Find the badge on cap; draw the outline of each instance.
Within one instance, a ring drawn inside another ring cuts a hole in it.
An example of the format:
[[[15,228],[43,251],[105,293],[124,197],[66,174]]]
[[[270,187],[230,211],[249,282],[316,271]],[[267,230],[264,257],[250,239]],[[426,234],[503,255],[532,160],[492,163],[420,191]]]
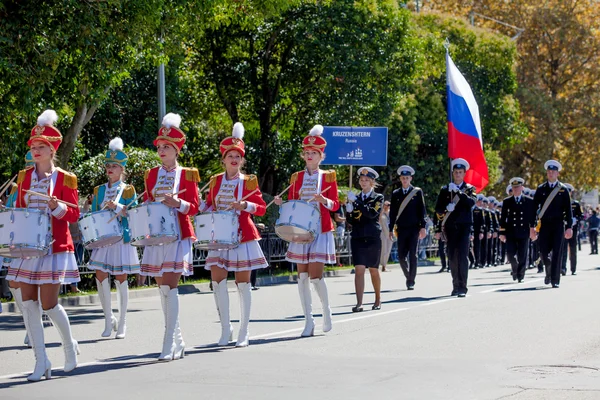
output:
[[[553,170],[560,171],[562,170],[562,166],[558,161],[554,160],[549,160],[544,164],[544,168],[547,170]]]
[[[373,169],[369,167],[361,167],[357,172],[359,176],[366,176],[372,179],[377,179],[379,176],[379,174]]]
[[[452,170],[457,169],[463,169],[466,171],[468,171],[470,167],[470,165],[465,159],[461,158],[457,158],[453,160],[452,159],[451,166]]]
[[[414,175],[415,171],[413,168],[407,165],[403,165],[399,167],[397,171],[398,175],[403,176],[410,176]]]

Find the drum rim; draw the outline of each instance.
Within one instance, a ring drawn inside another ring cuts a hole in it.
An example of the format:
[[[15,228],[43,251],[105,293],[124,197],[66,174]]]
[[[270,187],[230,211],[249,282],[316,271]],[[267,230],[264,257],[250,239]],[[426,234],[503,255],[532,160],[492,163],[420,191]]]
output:
[[[115,214],[116,214],[114,210],[106,209],[104,210],[97,210],[99,211],[88,212],[80,216],[78,223],[85,218],[95,215],[108,212],[114,215]]]
[[[220,211],[210,211],[201,213],[194,216],[194,220],[199,217],[206,215],[217,214],[222,214],[226,215],[237,216],[239,219],[239,215],[234,211],[228,211],[222,210]]]
[[[162,234],[154,234],[152,235],[146,235],[134,237],[130,238],[130,242],[129,242],[131,245],[140,247],[143,246],[159,246],[169,244],[175,241],[179,240],[179,234],[174,235],[174,236]],[[157,237],[175,237],[175,239],[174,240],[167,243],[163,243],[154,245],[142,244],[136,244],[135,242],[140,240],[152,238],[156,238]]]
[[[83,241],[83,246],[87,248],[88,245],[94,243],[103,239],[111,238],[115,237],[119,237],[119,240],[110,244],[106,245],[107,246],[95,247],[98,248],[107,247],[112,245],[123,239],[123,233],[119,233],[121,234],[104,235],[100,237],[87,241]]]
[[[20,258],[38,258],[43,257],[48,254],[49,248],[50,250],[50,245],[44,246],[38,246],[26,244],[10,245],[8,245],[0,244],[0,249],[11,248],[30,248],[39,250],[43,252],[44,253],[38,256],[23,257],[19,257],[7,255],[2,254],[1,256],[7,258],[19,259]]]

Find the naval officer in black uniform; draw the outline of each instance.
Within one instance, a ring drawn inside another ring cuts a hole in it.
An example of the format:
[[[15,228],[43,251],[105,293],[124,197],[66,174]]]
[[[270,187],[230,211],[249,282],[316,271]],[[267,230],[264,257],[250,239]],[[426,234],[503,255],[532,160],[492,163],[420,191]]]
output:
[[[417,272],[417,254],[418,240],[423,239],[426,235],[426,212],[423,193],[421,189],[411,185],[412,177],[415,172],[413,168],[407,165],[402,165],[397,171],[400,177],[402,187],[394,191],[391,199],[390,222],[390,239],[396,227],[397,242],[399,261],[405,276],[407,290],[414,290],[415,283],[415,279]]]
[[[473,246],[475,262],[474,269],[483,268],[485,264],[484,258],[482,254],[485,250],[485,237],[486,233],[485,216],[485,211],[483,208],[483,201],[485,197],[483,194],[478,194],[476,198],[476,205],[473,210]]]
[[[442,187],[438,196],[435,209],[436,215],[436,239],[440,239],[443,235],[448,247],[448,258],[453,280],[453,290],[451,295],[456,295],[460,297],[465,297],[467,292],[469,242],[473,223],[473,208],[476,202],[475,188],[471,185],[464,182],[465,173],[469,168],[469,163],[460,157],[451,161],[453,181],[449,185]]]
[[[535,215],[533,207],[533,200],[523,195],[523,187],[524,179],[518,177],[510,179],[510,184],[512,188],[512,195],[503,200],[502,212],[500,220],[500,240],[505,243],[509,261],[512,268],[512,274],[513,280],[517,280],[520,284],[524,278],[526,267],[527,269],[529,241],[529,229],[535,222]]]
[[[563,242],[561,272],[563,276],[567,274],[567,258],[569,258],[571,274],[576,276],[577,262],[577,254],[578,248],[577,248],[579,225],[583,218],[583,214],[580,203],[572,197],[574,188],[570,183],[564,183],[568,190],[571,197],[572,223],[573,236],[569,239]]]
[[[573,237],[572,222],[572,214],[570,194],[567,189],[557,178],[562,167],[557,160],[549,160],[544,164],[547,174],[547,181],[537,187],[534,197],[534,208],[537,214],[537,226],[530,226],[530,237],[533,241],[537,237],[539,241],[539,249],[546,271],[545,284],[552,284],[552,288],[558,288],[560,283],[561,269],[561,259],[562,241]],[[553,257],[549,257],[551,251]]]
[[[355,290],[358,304],[352,308],[352,312],[363,312],[364,278],[365,271],[368,267],[375,294],[375,302],[371,308],[378,311],[381,307],[381,281],[379,271],[379,264],[382,246],[381,239],[381,227],[379,221],[384,201],[384,196],[374,191],[379,174],[371,168],[363,167],[358,170],[359,182],[362,191],[357,195],[350,191],[348,193],[348,203],[346,203],[346,222],[352,226],[351,239],[352,256],[355,267]]]

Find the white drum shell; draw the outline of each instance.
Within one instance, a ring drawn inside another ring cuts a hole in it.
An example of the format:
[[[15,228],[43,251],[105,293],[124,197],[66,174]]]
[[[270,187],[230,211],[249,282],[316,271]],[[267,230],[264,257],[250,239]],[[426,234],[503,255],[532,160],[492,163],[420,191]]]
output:
[[[0,212],[0,256],[12,258],[32,258],[45,256],[49,251],[51,240],[51,231],[50,218],[47,212],[37,209],[15,208],[6,208]]]
[[[121,224],[118,218],[114,218],[115,212],[108,210],[101,210],[83,216],[78,222],[83,242],[85,248],[90,249],[100,248],[109,246],[118,242],[122,239],[123,233]]]
[[[300,243],[306,244],[312,242],[321,231],[321,216],[318,204],[310,203],[300,200],[290,200],[280,206],[280,214],[275,226],[275,231],[279,237],[289,242]]]
[[[238,246],[240,242],[239,233],[239,216],[234,212],[221,211],[219,212],[210,212],[198,215],[194,219],[195,229],[197,240],[195,247],[200,249],[209,250],[225,250],[234,248]]]
[[[138,246],[151,246],[168,244],[179,239],[179,226],[177,216],[177,210],[169,207],[159,202],[153,202],[140,205],[128,210],[129,227],[131,235],[131,244]]]

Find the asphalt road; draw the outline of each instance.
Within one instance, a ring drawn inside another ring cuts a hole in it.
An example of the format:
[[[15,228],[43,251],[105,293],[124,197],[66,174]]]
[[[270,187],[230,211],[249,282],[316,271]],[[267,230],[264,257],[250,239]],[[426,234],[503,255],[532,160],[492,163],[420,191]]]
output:
[[[562,277],[560,290],[543,285],[543,275],[529,269],[523,283],[512,282],[508,265],[470,272],[469,295],[463,299],[448,296],[452,288],[450,274],[437,272],[440,266],[420,267],[415,291],[406,291],[402,272],[398,268],[382,275],[382,310],[370,311],[373,296],[368,276],[364,313],[351,313],[355,300],[352,274],[327,279],[334,316],[334,329],[325,335],[321,331],[321,318],[317,317],[316,337],[299,338],[303,322],[296,284],[265,287],[252,293],[253,305],[250,325],[251,345],[243,349],[215,347],[220,331],[212,293],[199,293],[180,296],[181,324],[187,350],[185,359],[168,363],[155,362],[162,343],[163,319],[158,296],[132,299],[129,306],[127,339],[121,340],[100,338],[104,320],[99,306],[68,307],[74,334],[81,346],[78,368],[69,374],[62,373],[63,355],[57,330],[50,326],[45,329],[48,356],[53,364],[53,379],[30,384],[24,378],[34,367],[33,352],[22,345],[24,331],[20,314],[0,314],[0,399],[91,399],[115,397],[133,399],[352,399],[557,399],[600,399],[600,310],[598,291],[600,284],[600,256],[588,256],[589,249],[586,245],[579,254],[578,275]],[[231,312],[236,335],[239,315],[237,290],[230,288]],[[320,302],[313,291],[314,312],[320,314]]]

